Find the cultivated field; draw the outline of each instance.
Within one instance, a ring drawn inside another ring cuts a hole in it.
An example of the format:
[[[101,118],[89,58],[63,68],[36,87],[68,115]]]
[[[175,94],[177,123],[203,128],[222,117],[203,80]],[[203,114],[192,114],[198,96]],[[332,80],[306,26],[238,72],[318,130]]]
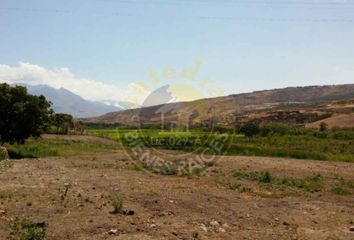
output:
[[[21,154],[33,152],[42,157],[1,162],[0,184],[0,239],[18,239],[23,234],[39,235],[46,231],[46,239],[181,239],[354,239],[354,233],[349,230],[354,224],[354,167],[353,163],[247,156],[228,156],[220,159],[199,176],[178,177],[152,174],[137,166],[127,157],[116,142],[99,138],[84,136],[73,136],[59,137],[47,136],[42,140],[24,145]],[[44,145],[50,147],[51,151],[43,152],[33,151]],[[23,224],[23,219],[28,219],[27,223]]]

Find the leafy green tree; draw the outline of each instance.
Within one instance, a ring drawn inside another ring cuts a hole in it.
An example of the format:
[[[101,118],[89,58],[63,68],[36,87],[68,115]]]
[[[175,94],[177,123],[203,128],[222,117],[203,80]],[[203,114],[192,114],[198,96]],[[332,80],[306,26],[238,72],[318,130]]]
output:
[[[49,127],[50,117],[53,112],[50,107],[51,103],[47,101],[44,96],[35,96],[28,94],[26,87],[17,86],[13,87],[5,83],[0,84],[0,144],[16,142],[22,144],[28,137],[38,137]]]
[[[245,125],[240,128],[240,133],[241,133],[248,137],[252,137],[260,133],[260,129],[258,124],[254,122],[247,122]]]
[[[53,124],[56,128],[56,133],[59,134],[67,134],[71,128],[73,128],[74,123],[73,118],[71,115],[67,114],[59,113],[61,114],[54,114],[53,117]]]

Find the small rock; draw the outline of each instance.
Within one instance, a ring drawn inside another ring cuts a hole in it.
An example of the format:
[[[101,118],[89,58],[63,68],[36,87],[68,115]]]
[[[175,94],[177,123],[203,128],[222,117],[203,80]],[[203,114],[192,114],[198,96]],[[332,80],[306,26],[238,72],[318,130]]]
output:
[[[352,232],[354,232],[354,226],[352,226],[348,229]]]
[[[5,215],[6,214],[6,210],[0,210],[0,215]]]
[[[278,219],[276,216],[275,221],[279,221],[279,217]]]
[[[220,225],[219,224],[217,221],[214,220],[210,222],[210,225],[215,227]]]
[[[112,229],[107,233],[110,235],[116,235],[118,231],[117,229]]]
[[[150,226],[151,228],[155,228],[157,226],[155,224],[151,224]]]
[[[173,231],[172,234],[176,236],[179,234],[175,231]]]
[[[226,223],[225,223],[221,225],[223,226],[221,227],[225,228],[229,228],[229,225]]]
[[[289,223],[285,221],[284,220],[283,225],[288,226],[291,224]]]
[[[135,214],[136,213],[132,210],[124,210],[123,213],[124,215],[131,216]]]
[[[203,224],[202,223],[200,227],[203,231],[208,232],[208,228]]]
[[[174,203],[174,201],[173,200],[169,200],[170,203]]]
[[[223,228],[219,228],[218,231],[224,233],[227,231]]]

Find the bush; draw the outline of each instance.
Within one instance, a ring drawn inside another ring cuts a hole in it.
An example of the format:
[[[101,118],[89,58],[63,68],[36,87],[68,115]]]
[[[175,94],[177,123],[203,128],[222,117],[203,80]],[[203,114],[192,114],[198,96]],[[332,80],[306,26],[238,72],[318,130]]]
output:
[[[272,178],[269,172],[267,170],[266,172],[262,172],[259,177],[258,180],[260,183],[270,183],[272,180]]]
[[[26,219],[22,219],[22,220],[17,219],[14,223],[10,224],[10,235],[11,235],[10,239],[31,240],[42,240],[45,238],[46,232],[46,224],[44,223],[35,223],[30,220]]]
[[[260,130],[259,125],[253,122],[248,122],[243,126],[241,127],[240,132],[241,133],[248,137],[252,137],[258,134],[259,134]]]

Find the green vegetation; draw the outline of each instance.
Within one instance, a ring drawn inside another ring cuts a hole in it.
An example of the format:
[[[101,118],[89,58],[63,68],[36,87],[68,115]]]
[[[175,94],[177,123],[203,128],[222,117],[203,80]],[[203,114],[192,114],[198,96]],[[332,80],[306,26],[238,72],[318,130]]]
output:
[[[115,196],[111,198],[111,203],[113,207],[112,215],[113,214],[118,214],[123,212],[123,197],[121,196]]]
[[[295,126],[282,124],[264,124],[259,126],[253,123],[242,128],[235,134],[229,134],[230,140],[224,148],[216,154],[253,156],[268,156],[279,157],[333,161],[354,162],[354,129],[336,129],[321,131]],[[125,137],[130,134],[136,134],[139,139],[144,143],[144,146],[149,147],[187,151],[202,152],[208,144],[213,138],[210,132],[194,129],[189,132],[161,132],[157,129],[145,129],[139,130],[119,128],[120,129],[90,129],[86,130],[87,134],[111,139],[122,142],[126,147],[130,147]],[[253,132],[255,125],[257,130]],[[247,133],[248,137],[243,134]]]
[[[315,136],[299,135],[300,136],[292,135],[286,135],[282,136],[275,136],[267,137],[257,136],[250,139],[240,138],[234,140],[229,149],[228,154],[236,155],[259,156],[265,156],[284,157],[300,159],[307,159],[322,160],[335,161],[354,162],[354,140],[344,140],[332,138],[320,138]]]
[[[260,130],[259,125],[253,122],[249,122],[247,123],[243,126],[240,128],[239,132],[243,134],[247,137],[252,137],[258,134],[259,134]]]
[[[35,138],[46,132],[54,132],[58,134],[66,134],[70,132],[78,132],[82,133],[83,129],[80,123],[74,120],[73,117],[67,114],[57,114],[50,108],[51,104],[44,96],[35,96],[28,93],[26,87],[18,86],[13,87],[3,82],[0,86],[0,139],[0,160],[6,159],[6,148],[8,148],[9,155],[13,158],[30,157],[37,157],[58,155],[59,150],[50,143],[44,143],[40,141],[36,142],[34,140],[27,142],[24,146],[20,146],[30,137]]]
[[[351,192],[347,190],[340,187],[336,187],[331,190],[331,191],[333,194],[340,195],[350,195],[351,193]]]
[[[73,164],[73,166],[79,168],[96,169],[113,169],[118,168],[115,164],[103,163],[86,163],[84,164],[78,164],[80,165]]]
[[[31,136],[38,137],[48,128],[52,111],[50,108],[50,103],[46,100],[44,96],[34,96],[27,93],[27,88],[18,86],[13,87],[3,82],[0,86],[0,145],[7,143],[22,143]]]
[[[105,144],[101,144],[92,142],[70,141],[64,140],[44,139],[38,138],[40,139],[31,139],[27,140],[24,144],[6,144],[9,154],[11,158],[33,158],[53,156],[71,156],[88,153],[93,153],[114,150],[118,147],[115,145]]]
[[[273,184],[278,185],[284,185],[286,186],[299,188],[311,193],[321,191],[323,187],[323,183],[321,177],[318,175],[313,175],[315,176],[310,176],[303,178],[284,177],[280,178],[275,178],[272,182]]]
[[[14,223],[10,224],[10,239],[19,240],[41,240],[45,239],[46,231],[46,224],[44,223],[35,223],[32,221],[28,219],[17,219]]]
[[[340,178],[339,181],[340,184],[346,187],[354,189],[354,182],[353,180],[343,179],[345,178]]]
[[[308,176],[304,178],[284,177],[276,177],[272,176],[268,171],[261,172],[251,171],[237,170],[233,172],[233,177],[234,177],[240,180],[243,179],[254,181],[256,181],[261,184],[284,185],[289,187],[293,187],[297,188],[302,189],[308,192],[317,192],[322,190],[323,184],[321,176],[319,175]]]

